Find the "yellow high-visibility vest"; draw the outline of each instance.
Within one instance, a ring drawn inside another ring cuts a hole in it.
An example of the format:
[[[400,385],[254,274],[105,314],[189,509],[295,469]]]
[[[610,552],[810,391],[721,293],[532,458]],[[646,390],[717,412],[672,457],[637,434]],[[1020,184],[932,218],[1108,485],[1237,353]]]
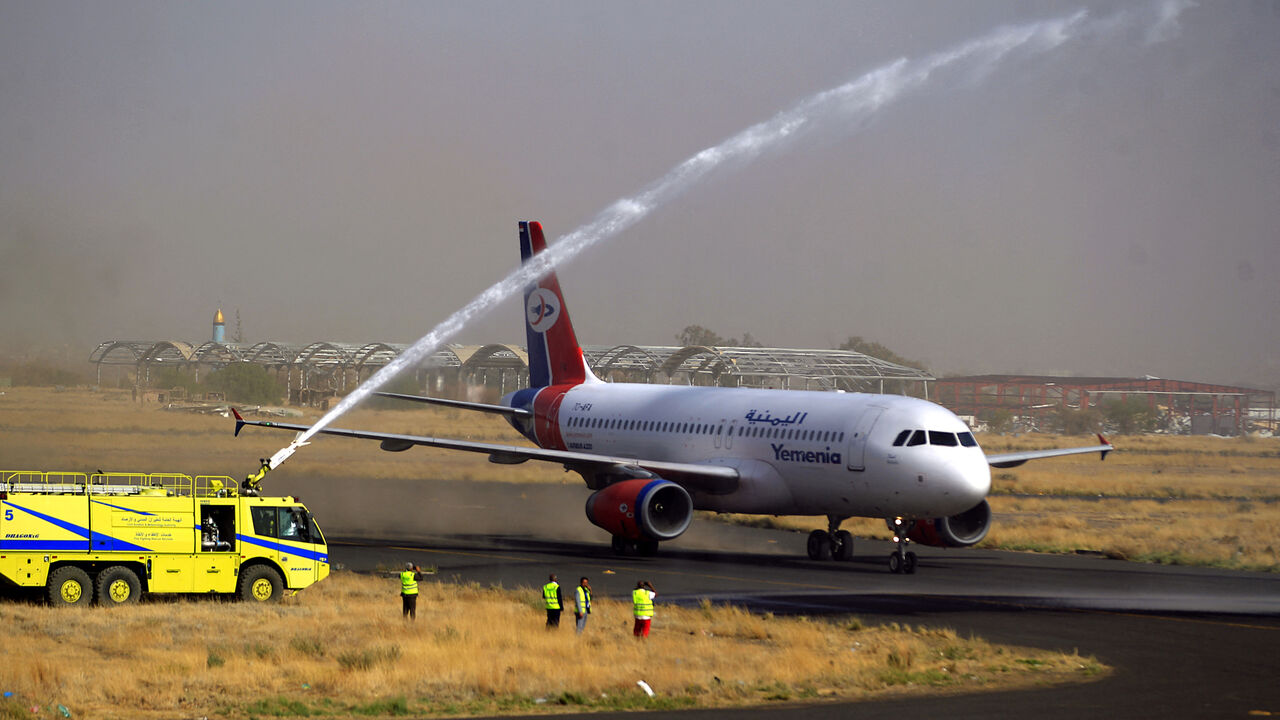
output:
[[[589,614],[591,611],[590,603],[591,599],[590,589],[580,585],[576,589],[578,612],[582,614]]]
[[[402,585],[402,595],[414,595],[418,594],[418,584],[415,578],[415,572],[406,570],[400,573],[400,577]]]
[[[653,601],[648,591],[642,588],[638,588],[633,591],[634,616],[641,619],[653,617],[654,611]]]
[[[559,584],[556,582],[550,582],[542,587],[545,608],[549,610],[557,610],[561,609],[558,594]]]

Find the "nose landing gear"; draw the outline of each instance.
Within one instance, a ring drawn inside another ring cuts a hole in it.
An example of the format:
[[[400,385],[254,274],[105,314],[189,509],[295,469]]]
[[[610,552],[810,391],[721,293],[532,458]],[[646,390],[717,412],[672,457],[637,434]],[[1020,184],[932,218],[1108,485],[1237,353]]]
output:
[[[837,561],[851,561],[853,556],[853,538],[850,532],[838,529],[846,517],[828,515],[829,527],[827,531],[815,530],[810,533],[807,544],[808,557],[813,560],[822,560],[833,559]]]
[[[910,541],[907,536],[913,523],[905,521],[901,518],[894,518],[889,521],[890,528],[894,533],[893,541],[897,544],[897,548],[889,555],[888,562],[890,571],[895,574],[914,574],[917,566],[917,557],[914,552],[906,551],[906,546]]]

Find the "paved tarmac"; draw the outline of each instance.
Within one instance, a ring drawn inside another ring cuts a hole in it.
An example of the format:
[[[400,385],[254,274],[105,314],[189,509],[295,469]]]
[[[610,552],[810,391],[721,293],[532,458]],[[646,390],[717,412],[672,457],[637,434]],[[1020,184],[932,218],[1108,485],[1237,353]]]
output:
[[[360,494],[343,499],[311,489],[310,505],[333,503],[317,516],[331,519],[331,561],[360,572],[410,561],[438,568],[437,579],[537,588],[552,571],[565,580],[588,574],[597,594],[625,598],[638,578],[651,580],[659,592],[655,632],[660,632],[662,603],[696,603],[705,597],[778,613],[855,614],[869,622],[901,622],[949,627],[996,641],[1091,654],[1115,669],[1109,677],[1089,684],[1011,692],[679,713],[686,717],[783,718],[890,717],[997,718],[1034,713],[1039,718],[1246,718],[1280,714],[1280,575],[1146,565],[1095,557],[919,548],[920,568],[914,576],[893,575],[886,570],[889,542],[858,541],[853,563],[814,562],[804,556],[804,534],[696,521],[688,533],[651,558],[612,556],[606,536],[583,520],[581,505],[587,494],[580,485],[432,484],[382,488],[402,498],[395,508],[374,511],[385,519],[370,531]],[[361,517],[359,529],[344,524]],[[593,713],[592,718],[625,716]]]

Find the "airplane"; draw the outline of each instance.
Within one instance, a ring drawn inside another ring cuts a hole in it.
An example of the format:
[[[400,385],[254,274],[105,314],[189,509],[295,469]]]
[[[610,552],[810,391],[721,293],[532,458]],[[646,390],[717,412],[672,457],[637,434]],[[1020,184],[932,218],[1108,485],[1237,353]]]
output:
[[[1098,452],[1103,460],[1114,447],[1099,434],[1100,445],[985,455],[967,425],[948,409],[930,401],[899,395],[604,382],[592,373],[578,343],[555,271],[550,271],[526,289],[524,297],[530,387],[506,394],[498,405],[394,393],[376,393],[382,396],[501,415],[536,447],[324,427],[320,433],[379,441],[383,450],[397,452],[417,445],[489,454],[490,462],[511,465],[533,460],[556,463],[580,474],[593,494],[586,501],[587,520],[611,534],[614,552],[653,555],[660,543],[676,539],[690,526],[695,510],[748,514],[826,516],[829,529],[812,531],[806,549],[811,560],[852,560],[853,537],[839,525],[850,516],[884,518],[896,545],[887,562],[892,573],[915,573],[918,557],[906,548],[910,542],[939,547],[969,547],[985,539],[993,519],[986,498],[991,488],[991,467],[1010,468],[1035,459]],[[519,222],[522,263],[547,249],[539,222]],[[246,424],[304,432],[309,426],[265,421],[247,421],[236,412],[236,436]]]

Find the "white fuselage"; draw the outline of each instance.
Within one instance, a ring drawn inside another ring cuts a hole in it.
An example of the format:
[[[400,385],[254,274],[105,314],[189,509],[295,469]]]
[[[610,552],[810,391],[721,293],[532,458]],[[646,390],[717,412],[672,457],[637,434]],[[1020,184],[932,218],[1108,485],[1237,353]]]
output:
[[[735,467],[742,476],[737,490],[724,494],[690,491],[697,509],[745,513],[928,518],[949,516],[971,509],[987,496],[991,479],[988,463],[966,425],[950,411],[925,400],[895,395],[694,387],[590,382],[570,388],[559,405],[557,423],[566,450],[597,454],[688,463],[719,464]],[[909,443],[914,430],[924,431],[923,442]]]

